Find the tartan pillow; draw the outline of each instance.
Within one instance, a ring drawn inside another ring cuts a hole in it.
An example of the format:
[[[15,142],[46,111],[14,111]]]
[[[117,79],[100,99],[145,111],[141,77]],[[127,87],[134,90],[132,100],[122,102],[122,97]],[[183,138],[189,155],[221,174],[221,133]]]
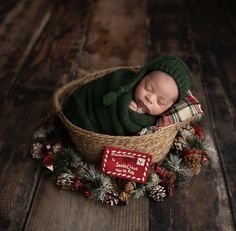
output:
[[[175,104],[169,109],[161,115],[161,117],[157,120],[157,124],[154,126],[147,127],[142,129],[138,134],[139,135],[149,134],[154,132],[166,126],[168,126],[176,123],[181,122],[192,117],[192,116],[199,115],[199,119],[204,113],[201,108],[201,106],[198,100],[192,95],[191,91],[188,91],[186,96],[179,102]]]

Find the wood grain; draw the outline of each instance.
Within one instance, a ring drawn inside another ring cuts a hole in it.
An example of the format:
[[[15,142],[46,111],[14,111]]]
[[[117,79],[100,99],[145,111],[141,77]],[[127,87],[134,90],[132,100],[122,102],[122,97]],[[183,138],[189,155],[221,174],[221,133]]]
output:
[[[46,30],[41,34],[39,39],[27,59],[27,64],[18,76],[17,82],[11,87],[11,91],[5,99],[0,118],[1,128],[0,134],[1,170],[0,183],[1,187],[0,192],[1,203],[0,210],[0,224],[1,230],[22,230],[25,225],[31,205],[41,172],[40,164],[32,159],[29,152],[29,144],[36,121],[43,115],[53,111],[52,102],[52,95],[58,85],[63,84],[63,80],[67,81],[67,76],[71,75],[70,70],[73,65],[72,61],[79,51],[77,44],[81,40],[84,35],[84,22],[86,22],[86,15],[89,14],[89,4],[77,1],[68,3],[64,2],[56,4],[52,12],[52,16]]]
[[[206,114],[204,120],[204,125],[209,142],[214,151],[210,154],[212,161],[210,168],[204,168],[200,175],[194,178],[188,183],[176,191],[173,198],[167,199],[164,203],[158,204],[154,202],[150,202],[150,230],[155,230],[158,226],[158,230],[233,230],[234,226],[229,204],[227,190],[227,186],[224,181],[224,176],[221,172],[220,154],[216,152],[216,147],[212,138],[212,132],[211,119],[209,115],[208,107],[209,101],[204,95],[204,90],[201,81],[201,63],[199,60],[199,55],[194,43],[193,36],[193,32],[187,12],[188,9],[183,1],[158,1],[151,1],[150,10],[150,28],[158,28],[155,30],[151,31],[150,55],[176,54],[181,56],[186,62],[193,73],[192,84],[192,91],[200,101]]]
[[[10,0],[0,4],[0,122],[0,227],[0,231],[21,230],[59,230],[129,230],[217,230],[230,231],[235,229],[236,198],[235,175],[236,160],[235,156],[236,142],[235,123],[236,99],[235,86],[236,30],[235,1],[225,0],[157,0],[130,1],[120,0],[113,1],[107,0],[36,1],[22,0],[18,1]],[[95,201],[88,200],[78,193],[60,191],[38,162],[32,159],[29,153],[30,138],[36,122],[44,115],[53,111],[52,98],[55,89],[80,76],[81,68],[88,71],[121,65],[134,65],[146,63],[147,59],[166,54],[176,54],[181,56],[188,64],[193,74],[192,85],[193,92],[200,101],[206,114],[204,124],[208,141],[212,149],[211,156],[211,165],[184,186],[174,191],[174,197],[166,199],[163,203],[149,202],[147,197],[137,200],[132,199],[127,207],[106,208]]]
[[[2,20],[0,28],[0,70],[1,74],[0,79],[0,106],[2,105],[4,98],[9,92],[12,86],[17,80],[18,75],[22,68],[32,48],[36,42],[41,33],[45,27],[50,17],[50,13],[52,8],[53,2],[47,1],[41,1],[37,0],[33,2],[26,0],[21,0],[16,4],[11,1],[7,4],[6,3],[2,5],[2,11],[5,7],[5,10],[11,7],[13,8],[9,12],[2,15]]]
[[[140,2],[139,0],[129,1],[120,0],[115,2],[107,0],[98,1],[93,17],[88,28],[87,38],[80,61],[81,66],[86,69],[94,68],[95,69],[100,69],[120,65],[143,65],[147,59],[147,50],[148,36],[147,29],[148,23],[145,10],[146,10],[147,1],[145,0]]]
[[[25,230],[45,230],[49,231],[60,230],[87,230],[91,231],[102,230],[106,231],[111,230],[117,231],[122,230],[126,230],[130,231],[137,230],[147,230],[148,225],[146,217],[148,209],[147,198],[142,198],[140,201],[132,200],[127,207],[107,207],[94,200],[85,199],[79,192],[61,191],[53,183],[51,178],[44,173],[39,183],[32,210]],[[140,222],[140,217],[142,217],[144,221]]]
[[[107,208],[94,201],[88,201],[83,197],[72,192],[61,193],[55,187],[55,182],[51,181],[45,185],[45,178],[43,174],[36,194],[26,226],[25,230],[65,230],[65,226],[69,230],[141,230],[143,231],[148,230],[148,199],[146,198],[131,201],[128,207],[114,208]],[[87,34],[85,42],[85,46],[81,49],[82,53],[77,57],[78,67],[88,70],[120,65],[128,65],[144,63],[147,57],[147,33],[147,26],[145,22],[146,17],[145,8],[146,1],[136,5],[134,10],[135,14],[135,21],[129,14],[127,10],[131,5],[125,0],[116,1],[100,0],[93,5],[86,32]],[[135,33],[135,45],[127,46],[127,38]],[[104,51],[101,47],[102,36],[107,36],[107,44],[104,45]],[[37,80],[42,83],[42,75]],[[74,20],[71,17],[73,10],[70,14],[70,20]],[[35,57],[35,61],[37,64],[38,57]],[[127,54],[123,54],[125,48]],[[128,26],[124,27],[125,22]],[[47,226],[50,222],[50,227]],[[138,54],[137,58],[135,54]]]
[[[236,111],[235,77],[236,71],[235,67],[236,45],[235,34],[236,36],[235,23],[236,19],[234,14],[231,13],[236,9],[236,2],[226,1],[225,2],[217,0],[214,5],[210,5],[211,1],[207,1],[207,5],[196,8],[195,4],[189,4],[189,10],[195,19],[191,23],[195,34],[199,34],[194,39],[196,46],[196,48],[199,52],[200,63],[202,67],[202,81],[204,84],[204,90],[209,104],[210,114],[214,131],[214,136],[221,160],[223,173],[225,178],[226,188],[230,203],[230,207],[233,218],[234,225],[236,226],[236,180],[234,171],[236,164],[235,152],[236,134],[235,129]],[[209,13],[209,9],[211,9],[208,19],[201,29],[197,26]]]

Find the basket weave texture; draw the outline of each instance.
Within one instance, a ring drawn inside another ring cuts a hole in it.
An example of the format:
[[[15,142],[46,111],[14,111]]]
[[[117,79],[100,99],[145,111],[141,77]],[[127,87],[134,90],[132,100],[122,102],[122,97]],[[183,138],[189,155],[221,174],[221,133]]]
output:
[[[90,162],[97,164],[101,163],[103,152],[105,146],[110,146],[115,147],[142,152],[152,155],[152,162],[158,162],[164,159],[166,155],[169,151],[171,147],[175,137],[178,132],[180,128],[184,126],[196,118],[198,116],[194,116],[182,122],[172,125],[166,127],[154,133],[140,136],[114,136],[103,134],[96,133],[82,129],[75,125],[70,122],[66,117],[62,111],[62,105],[65,99],[77,88],[85,84],[90,81],[101,77],[108,73],[125,67],[116,67],[92,73],[80,79],[75,80],[65,85],[57,90],[54,95],[54,105],[57,113],[64,124],[70,135],[79,153],[85,161]],[[139,71],[140,67],[127,67],[135,71]]]

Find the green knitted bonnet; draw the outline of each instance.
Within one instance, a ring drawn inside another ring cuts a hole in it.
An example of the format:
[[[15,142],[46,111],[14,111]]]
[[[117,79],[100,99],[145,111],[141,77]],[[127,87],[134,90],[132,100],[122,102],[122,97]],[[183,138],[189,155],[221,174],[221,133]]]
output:
[[[190,87],[190,80],[191,76],[189,68],[187,66],[181,58],[177,56],[164,56],[153,60],[146,64],[136,75],[136,79],[121,88],[117,91],[110,92],[103,97],[103,102],[105,105],[109,105],[120,95],[128,91],[132,88],[145,76],[149,73],[153,71],[158,70],[162,71],[168,74],[173,78],[174,78],[177,84],[179,90],[179,94],[178,99],[180,99],[184,98],[186,94]]]

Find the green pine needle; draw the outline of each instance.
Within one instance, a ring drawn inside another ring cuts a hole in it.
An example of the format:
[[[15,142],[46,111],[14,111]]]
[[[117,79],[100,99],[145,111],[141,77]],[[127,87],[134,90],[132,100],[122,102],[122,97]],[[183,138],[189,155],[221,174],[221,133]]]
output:
[[[197,118],[190,122],[190,124],[193,128],[196,124],[200,124],[201,128],[205,129],[204,128],[205,126],[204,122],[204,118],[206,117],[201,117]]]
[[[194,175],[191,170],[185,167],[182,167],[180,171],[176,173],[176,186],[181,186],[192,177],[194,176]]]
[[[107,176],[97,171],[94,166],[90,165],[86,165],[81,169],[80,176],[79,175],[80,180],[89,186],[92,190],[94,196],[99,200],[103,202],[107,193],[111,192],[113,188],[110,177]]]
[[[76,167],[81,164],[82,161],[80,156],[71,148],[65,148],[62,153],[61,158],[63,158],[66,163],[67,163],[68,167]]]
[[[133,198],[137,199],[143,196],[144,196],[145,192],[146,194],[146,190],[147,190],[145,185],[141,185],[138,189],[136,189],[134,193]]]
[[[40,128],[33,133],[33,139],[38,142],[42,142],[46,140],[50,140],[54,138],[55,138],[55,134],[56,132],[54,127],[51,127],[45,128],[42,127]]]
[[[156,185],[159,184],[161,181],[160,177],[156,174],[154,173],[150,175],[147,180],[146,184],[140,184],[135,191],[134,196],[133,194],[133,198],[139,198],[145,194],[147,190],[151,190],[155,184]]]
[[[178,156],[171,153],[170,153],[168,157],[164,160],[163,164],[163,168],[164,167],[170,171],[171,171],[175,172],[176,176],[176,183],[177,185],[181,185],[181,184],[189,179],[193,176],[193,173],[181,163],[182,161],[182,159],[178,157]]]
[[[74,152],[72,148],[66,148],[62,150],[61,154],[55,155],[55,157],[53,161],[54,170],[53,171],[53,175],[57,175],[61,173],[70,171],[71,168],[74,168],[82,164],[81,157],[75,152]]]
[[[204,146],[202,140],[197,136],[195,136],[189,139],[187,139],[188,147],[191,148],[200,150],[204,150]]]
[[[171,171],[176,172],[180,171],[181,167],[181,163],[182,159],[178,157],[178,156],[171,153],[170,153],[163,162],[162,166],[163,164],[163,168],[164,167]]]
[[[37,130],[33,133],[33,137],[34,141],[36,141],[41,142],[46,140],[46,129],[42,128],[41,128]]]

